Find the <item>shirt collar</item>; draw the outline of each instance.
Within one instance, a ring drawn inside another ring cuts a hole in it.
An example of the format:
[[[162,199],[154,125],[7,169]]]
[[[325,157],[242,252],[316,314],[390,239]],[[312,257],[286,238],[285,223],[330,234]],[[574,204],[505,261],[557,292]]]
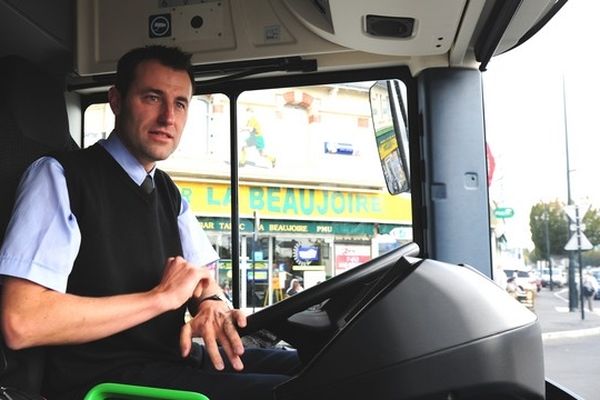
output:
[[[149,173],[146,172],[144,168],[134,156],[129,151],[122,142],[114,130],[107,139],[100,140],[99,143],[117,162],[127,173],[130,177],[137,185],[141,185],[148,173],[153,179],[156,168],[155,166]]]

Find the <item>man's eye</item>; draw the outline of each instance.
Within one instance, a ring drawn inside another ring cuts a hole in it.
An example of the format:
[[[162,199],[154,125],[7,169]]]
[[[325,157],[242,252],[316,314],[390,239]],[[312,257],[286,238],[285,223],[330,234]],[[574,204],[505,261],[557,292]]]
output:
[[[177,108],[181,110],[185,110],[187,108],[187,104],[182,102],[177,102],[176,105]]]
[[[160,97],[156,95],[147,95],[146,97],[147,101],[152,102],[158,102],[160,99]]]

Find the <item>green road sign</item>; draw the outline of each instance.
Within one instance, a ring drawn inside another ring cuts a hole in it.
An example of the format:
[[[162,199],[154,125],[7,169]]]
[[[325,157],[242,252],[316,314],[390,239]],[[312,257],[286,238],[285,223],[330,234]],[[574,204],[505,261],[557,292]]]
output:
[[[510,218],[514,216],[514,209],[506,207],[499,207],[494,210],[494,214],[496,218],[502,218],[502,219],[506,218]]]

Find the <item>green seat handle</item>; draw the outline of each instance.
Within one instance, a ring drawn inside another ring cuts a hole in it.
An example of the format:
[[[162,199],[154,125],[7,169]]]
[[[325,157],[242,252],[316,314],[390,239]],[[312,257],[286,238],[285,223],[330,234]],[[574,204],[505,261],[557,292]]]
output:
[[[92,388],[83,399],[88,400],[123,399],[131,400],[138,399],[176,400],[209,400],[209,398],[201,394],[193,392],[177,390],[125,384],[113,383],[102,383]]]

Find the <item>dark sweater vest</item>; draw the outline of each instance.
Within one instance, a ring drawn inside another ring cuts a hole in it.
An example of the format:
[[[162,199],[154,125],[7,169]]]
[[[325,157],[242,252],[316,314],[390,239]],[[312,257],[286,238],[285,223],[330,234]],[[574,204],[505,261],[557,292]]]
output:
[[[181,198],[178,190],[167,174],[157,169],[155,175],[155,190],[150,194],[145,193],[127,174],[102,146],[97,144],[87,149],[54,156],[64,167],[71,209],[77,220],[82,238],[79,252],[68,280],[67,292],[77,295],[94,297],[116,295],[149,291],[160,282],[167,257],[182,255],[177,219],[180,210]],[[106,338],[89,343],[49,348],[46,377],[51,393],[57,393],[96,381],[111,370],[135,363],[142,363],[153,360],[180,360],[179,349],[179,333],[184,320],[185,305],[178,310],[165,313],[143,324]]]

